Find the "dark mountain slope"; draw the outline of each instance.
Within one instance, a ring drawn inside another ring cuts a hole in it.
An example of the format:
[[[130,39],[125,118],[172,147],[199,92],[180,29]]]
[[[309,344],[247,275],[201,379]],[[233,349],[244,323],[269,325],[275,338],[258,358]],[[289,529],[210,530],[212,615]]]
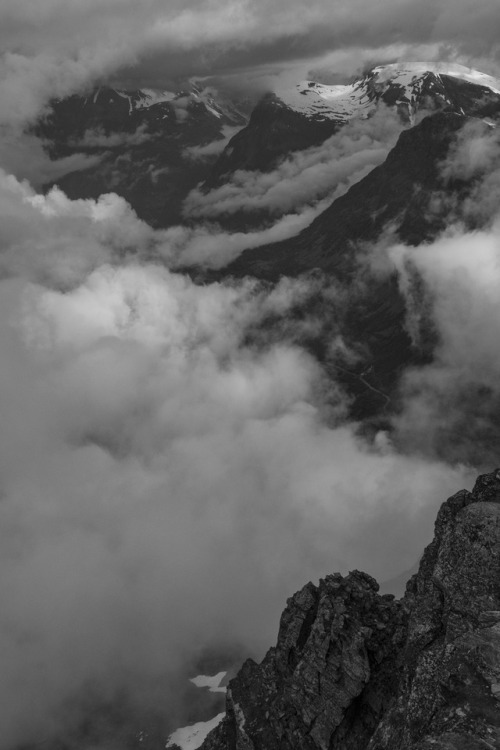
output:
[[[241,277],[248,275],[274,283],[282,276],[294,277],[317,270],[324,276],[326,284],[335,283],[343,290],[338,305],[328,303],[319,295],[313,305],[317,319],[324,321],[316,337],[308,344],[321,357],[326,343],[339,331],[349,349],[356,354],[354,363],[338,357],[331,365],[332,374],[354,399],[351,414],[358,419],[385,413],[390,401],[397,399],[397,387],[401,371],[409,365],[423,363],[431,357],[436,338],[424,314],[417,342],[412,339],[406,329],[406,303],[399,289],[397,276],[377,273],[365,262],[381,234],[390,227],[392,239],[415,245],[432,239],[447,226],[451,214],[469,192],[471,185],[459,181],[443,183],[440,164],[467,118],[453,113],[439,113],[425,119],[418,125],[402,133],[397,144],[384,162],[337,200],[308,227],[292,239],[246,251],[232,263],[213,276],[217,278],[230,276]],[[437,212],[432,199],[446,187],[446,200]],[[415,296],[423,294],[415,278]]]
[[[275,94],[271,93],[265,95],[252,112],[248,126],[234,136],[214,166],[205,184],[206,189],[220,186],[228,175],[239,169],[251,171],[255,170],[266,172],[272,170],[280,159],[293,151],[302,150],[321,143],[337,131],[341,123],[335,120],[312,120],[286,106]]]
[[[358,249],[365,243],[374,243],[384,229],[391,226],[401,241],[415,245],[434,238],[446,225],[449,218],[447,213],[440,214],[431,210],[430,201],[432,194],[443,189],[440,163],[445,157],[457,133],[468,120],[464,116],[451,113],[440,113],[426,118],[418,125],[402,133],[386,161],[353,186],[295,238],[245,251],[231,264],[224,269],[224,273],[236,276],[252,275],[261,278],[275,281],[282,275],[295,276],[317,267],[327,273],[345,276],[356,268]],[[450,205],[465,195],[467,186],[460,183],[446,185]]]

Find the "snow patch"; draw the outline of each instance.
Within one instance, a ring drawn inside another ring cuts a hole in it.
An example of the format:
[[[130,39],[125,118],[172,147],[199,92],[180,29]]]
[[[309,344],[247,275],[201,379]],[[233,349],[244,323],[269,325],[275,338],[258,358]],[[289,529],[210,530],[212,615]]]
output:
[[[180,728],[171,734],[165,747],[169,748],[175,745],[179,746],[183,750],[195,750],[201,746],[209,733],[225,718],[225,712],[219,714],[210,720],[205,722],[199,722],[187,727]]]
[[[129,114],[131,114],[133,110],[133,104],[132,99],[129,95],[124,92],[115,89],[115,93],[119,96],[128,100],[129,104]]]
[[[243,711],[238,703],[234,703],[233,706],[234,713],[240,732],[246,736],[245,728],[246,720]]]
[[[174,93],[169,91],[158,91],[151,89],[142,89],[139,93],[139,99],[136,100],[134,104],[135,109],[139,109],[148,108],[154,105],[164,102],[171,102],[178,96]]]
[[[219,692],[224,694],[226,691],[226,687],[220,684],[228,672],[222,671],[212,676],[200,675],[190,679],[193,684],[199,688],[208,687],[210,692],[215,693]]]
[[[310,81],[303,81],[290,91],[276,93],[284,104],[294,110],[314,119],[333,119],[345,122],[354,116],[361,114],[365,110],[371,109],[374,105],[363,80],[349,85],[340,85],[330,86]]]

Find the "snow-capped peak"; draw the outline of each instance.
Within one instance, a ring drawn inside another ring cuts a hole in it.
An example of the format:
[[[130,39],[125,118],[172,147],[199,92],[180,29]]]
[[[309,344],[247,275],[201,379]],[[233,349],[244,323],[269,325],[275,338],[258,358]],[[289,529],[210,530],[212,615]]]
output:
[[[411,120],[419,104],[419,96],[425,89],[425,93],[432,96],[442,105],[449,103],[446,84],[442,76],[452,77],[490,90],[491,93],[500,95],[500,81],[491,76],[461,65],[446,63],[409,62],[385,65],[376,67],[362,78],[345,85],[327,85],[308,80],[299,82],[293,89],[275,91],[278,97],[285,106],[311,119],[318,120],[335,120],[341,123],[356,117],[367,117],[380,99],[392,104],[406,106]]]
[[[416,79],[430,73],[438,76],[445,75],[488,88],[494,93],[500,94],[500,80],[481,72],[459,64],[434,62],[412,62],[408,63],[395,63],[377,67],[371,72],[376,75],[380,83],[387,82],[403,84],[403,80],[409,84]]]

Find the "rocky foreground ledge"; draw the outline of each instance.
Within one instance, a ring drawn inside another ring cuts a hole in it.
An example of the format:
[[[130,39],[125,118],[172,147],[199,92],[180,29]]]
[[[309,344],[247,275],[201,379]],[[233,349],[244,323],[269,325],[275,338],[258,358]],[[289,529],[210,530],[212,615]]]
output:
[[[260,665],[249,659],[229,685],[225,720],[206,738],[201,750],[472,750],[500,749],[500,469],[478,478],[472,493],[462,490],[442,504],[436,520],[434,539],[424,552],[418,573],[408,582],[405,596],[398,602],[390,595],[378,595],[378,583],[367,574],[355,571],[344,577],[339,574],[328,576],[316,586],[310,583],[288,601],[280,623],[277,646],[270,649]]]

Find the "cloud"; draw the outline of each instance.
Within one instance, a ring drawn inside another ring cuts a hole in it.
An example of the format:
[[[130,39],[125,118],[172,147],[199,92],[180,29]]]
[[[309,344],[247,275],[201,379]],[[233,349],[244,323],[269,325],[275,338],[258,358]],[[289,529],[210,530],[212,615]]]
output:
[[[133,705],[165,706],[165,690],[175,690],[182,666],[202,647],[220,648],[236,642],[258,655],[271,643],[285,598],[307,580],[337,569],[364,568],[384,578],[412,565],[429,537],[437,506],[451,492],[472,481],[469,470],[437,460],[399,454],[384,435],[370,445],[357,436],[356,426],[345,422],[345,397],[304,350],[289,340],[257,345],[250,333],[271,316],[285,316],[294,304],[318,293],[313,281],[284,281],[273,290],[255,283],[199,285],[150,260],[151,232],[117,196],[104,196],[98,201],[70,201],[57,189],[44,196],[4,174],[1,182],[0,383],[3,423],[10,426],[0,435],[0,595],[2,602],[0,617],[0,718],[3,747],[64,734],[85,714],[88,692],[102,702],[124,690]]]
[[[0,273],[1,277],[18,275],[33,281],[42,281],[60,288],[69,288],[79,283],[95,268],[103,263],[119,259],[125,260],[128,255],[136,257],[149,246],[154,236],[153,230],[146,224],[141,222],[123,199],[114,194],[103,195],[97,200],[69,200],[61,190],[54,188],[46,195],[37,194],[26,182],[22,182],[0,170]]]
[[[470,120],[459,132],[456,140],[441,167],[445,186],[460,181],[470,184],[468,195],[456,209],[457,219],[469,226],[484,226],[497,216],[500,197],[500,133],[495,122],[486,120]]]
[[[155,251],[170,268],[182,268],[193,266],[216,269],[225,266],[241,254],[246,249],[284,240],[294,236],[311,223],[330,203],[331,199],[326,199],[311,207],[307,206],[297,212],[284,215],[267,228],[246,232],[228,232],[223,230],[216,224],[201,225],[193,227],[181,225],[157,233],[156,238]]]
[[[102,161],[102,155],[79,153],[57,159],[51,159],[45,151],[43,142],[33,135],[16,131],[9,127],[0,134],[0,168],[10,174],[14,174],[21,180],[28,180],[34,189],[39,189],[45,184],[55,181],[66,174],[91,168],[96,166]]]
[[[404,126],[395,112],[385,107],[379,107],[373,116],[365,120],[357,119],[348,123],[337,133],[318,146],[293,153],[284,159],[274,171],[264,173],[238,170],[219,188],[204,192],[197,188],[189,194],[184,203],[184,214],[189,217],[215,217],[240,211],[265,211],[275,215],[300,210],[306,205],[315,203],[326,196],[333,200],[364,176],[374,167],[383,162]]]
[[[70,142],[73,147],[86,148],[113,148],[127,146],[127,147],[140,145],[151,139],[152,135],[148,132],[146,123],[138,127],[135,132],[114,132],[107,134],[101,127],[93,130],[86,130],[78,140]]]
[[[233,127],[229,126],[223,126],[222,132],[224,137],[201,146],[193,146],[185,148],[182,154],[189,159],[196,160],[200,160],[211,159],[219,155],[224,149],[232,138],[241,128],[237,126]]]
[[[139,219],[124,199],[112,193],[103,195],[97,200],[70,200],[56,186],[45,195],[37,194],[28,183],[22,182],[0,170],[0,275],[21,275],[34,281],[45,281],[62,288],[70,288],[79,282],[98,265],[108,262],[124,262],[129,258],[155,259],[173,268],[195,265],[211,268],[218,268],[225,265],[247,248],[281,240],[294,235],[310,223],[327,206],[328,200],[297,213],[285,215],[271,227],[253,232],[226,233],[215,225],[193,227],[178,226],[163,230],[155,230]]]
[[[436,346],[432,362],[424,367],[410,369],[403,378],[402,389],[403,408],[395,422],[400,439],[407,449],[419,451],[451,461],[464,460],[486,465],[496,461],[500,445],[498,438],[498,419],[500,362],[496,344],[499,314],[500,284],[500,224],[499,220],[500,176],[500,142],[498,130],[492,122],[469,119],[457,136],[441,166],[445,188],[431,200],[431,208],[447,212],[449,225],[445,233],[434,242],[415,248],[392,246],[386,252],[400,278],[400,287],[407,300],[407,325],[417,345],[422,332],[434,331]],[[446,190],[453,186],[453,194]]]
[[[426,308],[422,310],[422,304],[415,306],[415,297],[409,308],[416,315],[424,314],[432,320],[438,335],[438,344],[432,363],[424,367],[411,370],[406,374],[403,384],[404,409],[396,421],[399,432],[405,442],[432,455],[439,455],[451,461],[466,460],[487,465],[496,461],[499,449],[497,415],[499,397],[500,360],[497,354],[497,347],[500,283],[500,227],[497,222],[489,229],[444,237],[429,245],[413,249],[398,246],[390,250],[390,254],[403,279],[408,278],[407,270],[415,269],[424,283]],[[402,288],[410,295],[412,287],[404,284]]]

